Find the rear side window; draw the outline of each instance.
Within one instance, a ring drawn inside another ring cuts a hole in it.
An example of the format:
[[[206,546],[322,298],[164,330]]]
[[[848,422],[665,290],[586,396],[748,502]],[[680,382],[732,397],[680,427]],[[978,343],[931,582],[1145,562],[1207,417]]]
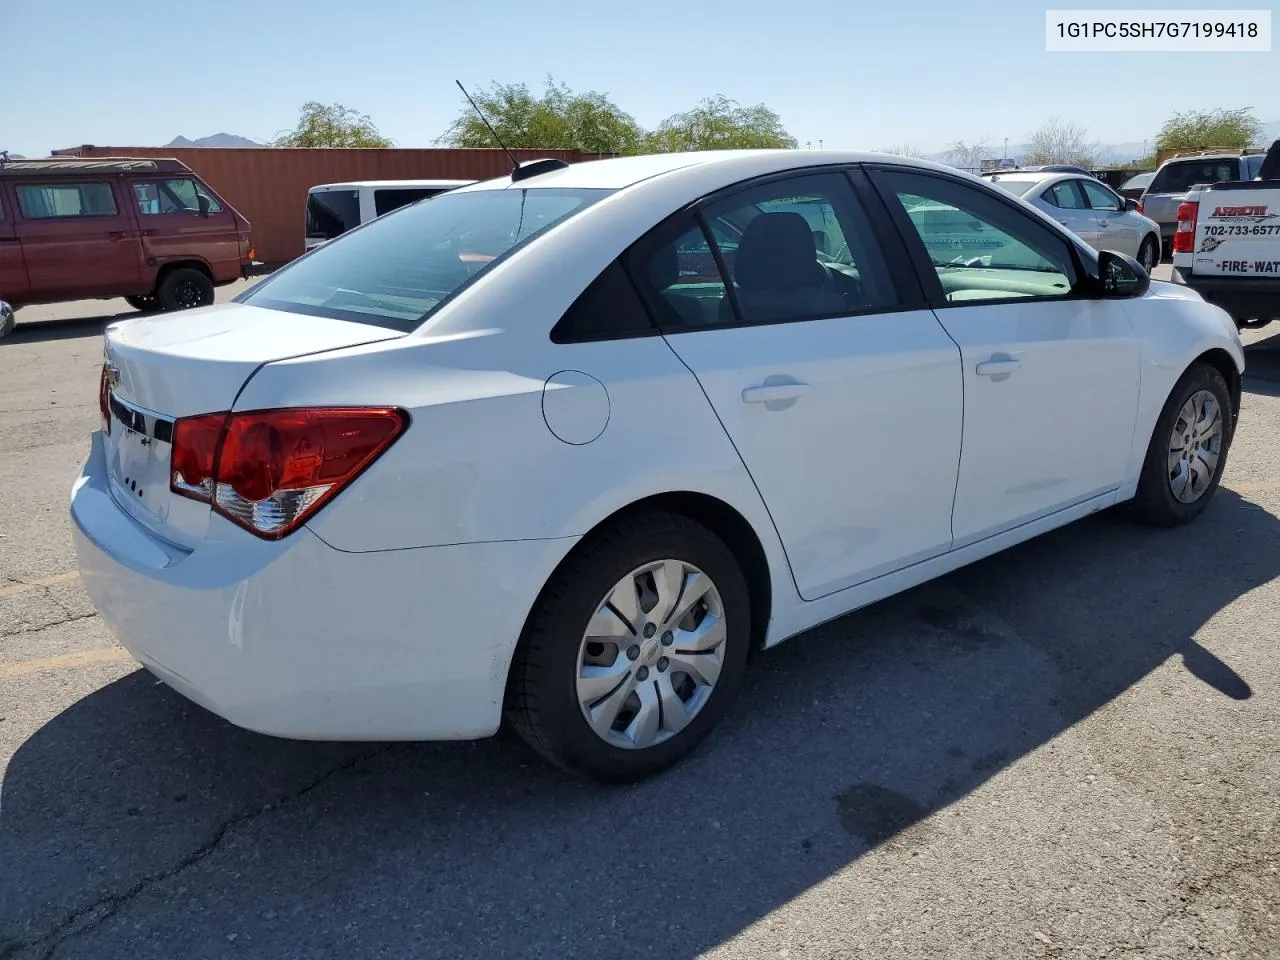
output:
[[[1194,160],[1169,163],[1158,171],[1147,192],[1154,193],[1181,193],[1198,184],[1208,184],[1237,179],[1240,174],[1239,161],[1234,157],[1212,160]]]
[[[433,196],[443,191],[438,188],[399,188],[397,189],[379,189],[374,191],[374,200],[375,214],[379,216],[415,202],[419,200]]]
[[[331,190],[309,192],[306,210],[306,234],[308,238],[329,240],[340,235],[360,224],[359,194],[357,190]]]
[[[133,188],[139,212],[144,215],[158,215],[180,213],[200,214],[200,197],[204,198],[210,213],[222,212],[222,206],[192,178],[175,178],[162,180],[134,182]]]
[[[112,216],[118,212],[110,183],[103,182],[84,182],[86,183],[20,184],[15,187],[19,206],[24,217],[33,220],[75,217]]]
[[[643,303],[630,279],[618,261],[614,261],[578,298],[553,329],[551,335],[552,342],[566,343],[623,338],[653,334],[657,332]]]
[[[1259,176],[1265,156],[1261,154],[1255,154],[1243,158],[1244,174],[1242,179],[1249,180],[1253,180]]]
[[[1063,181],[1049,188],[1042,196],[1048,202],[1057,207],[1064,209],[1085,209],[1087,205],[1081,192],[1075,181]]]

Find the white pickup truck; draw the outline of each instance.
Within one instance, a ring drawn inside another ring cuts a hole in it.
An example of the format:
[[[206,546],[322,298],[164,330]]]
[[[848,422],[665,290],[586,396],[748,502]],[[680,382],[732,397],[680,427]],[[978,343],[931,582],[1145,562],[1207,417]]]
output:
[[[1194,289],[1206,300],[1225,309],[1241,328],[1261,326],[1280,318],[1280,139],[1270,147],[1257,179],[1250,181],[1229,181],[1195,187],[1182,198],[1177,214],[1178,222],[1173,242],[1173,280]]]

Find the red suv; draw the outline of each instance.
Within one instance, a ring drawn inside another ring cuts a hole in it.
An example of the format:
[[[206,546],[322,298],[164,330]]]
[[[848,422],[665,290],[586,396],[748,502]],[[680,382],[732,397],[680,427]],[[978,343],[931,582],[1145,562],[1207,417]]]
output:
[[[248,221],[177,159],[65,159],[0,161],[0,300],[18,306],[79,299],[124,297],[134,308],[145,311],[182,309],[212,304],[215,288],[256,272]]]

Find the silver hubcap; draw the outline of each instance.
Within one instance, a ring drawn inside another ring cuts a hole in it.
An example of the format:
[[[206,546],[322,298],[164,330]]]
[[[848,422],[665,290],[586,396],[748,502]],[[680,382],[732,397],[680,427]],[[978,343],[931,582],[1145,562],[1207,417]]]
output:
[[[705,705],[715,687],[723,662],[726,628],[721,598],[710,578],[695,566],[678,560],[666,559],[646,564],[621,579],[601,601],[584,634],[579,653],[576,692],[584,718],[599,737],[614,746],[631,749],[650,747],[680,733]]]
[[[1201,390],[1188,399],[1179,413],[1170,440],[1168,467],[1170,487],[1175,498],[1183,503],[1191,503],[1199,499],[1208,488],[1216,473],[1221,454],[1222,432],[1222,411],[1214,395],[1210,391]]]
[[[1153,269],[1156,260],[1155,251],[1155,245],[1150,242],[1145,242],[1141,254],[1141,262],[1144,268],[1149,272]]]

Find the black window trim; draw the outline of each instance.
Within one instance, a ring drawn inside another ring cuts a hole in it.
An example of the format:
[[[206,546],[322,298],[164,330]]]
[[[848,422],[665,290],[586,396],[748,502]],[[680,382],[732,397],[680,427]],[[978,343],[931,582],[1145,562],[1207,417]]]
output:
[[[121,206],[115,188],[118,177],[108,176],[104,178],[59,178],[14,184],[14,197],[18,212],[24,221],[31,223],[43,223],[55,221],[108,219],[128,215],[121,212]],[[115,209],[109,213],[83,213],[71,215],[58,215],[46,217],[33,217],[28,215],[22,205],[20,189],[33,187],[38,188],[68,186],[81,186],[89,184],[99,184],[107,186]]]
[[[952,309],[999,304],[1016,304],[1100,299],[1090,288],[1090,280],[1097,277],[1098,269],[1096,255],[1086,255],[1078,238],[1064,227],[1055,230],[1056,225],[1041,222],[1021,208],[1017,199],[993,186],[985,188],[992,199],[1065,242],[1077,274],[1076,286],[1065,294],[1011,298],[974,299],[961,301],[948,301],[922,239],[896,196],[885,197],[884,190],[887,186],[876,181],[875,173],[907,173],[936,179],[963,187],[984,189],[963,178],[932,169],[892,163],[865,164],[872,184],[889,210],[902,241],[914,266],[929,308],[933,310]]]
[[[811,165],[763,174],[725,186],[690,201],[655,224],[634,240],[587,285],[552,328],[553,333],[581,296],[615,263],[619,264],[650,315],[652,329],[628,333],[596,334],[551,340],[558,345],[630,339],[641,337],[704,333],[731,329],[884,315],[930,309],[925,290],[889,211],[859,163],[839,162]],[[887,279],[897,300],[896,304],[853,311],[758,321],[744,320],[720,250],[707,224],[704,209],[709,205],[772,182],[833,173],[842,174],[867,219],[871,234],[869,239],[878,246],[887,268]],[[691,219],[702,232],[715,261],[734,311],[735,321],[706,327],[664,327],[628,264],[636,249],[656,235],[670,231],[682,217]]]

